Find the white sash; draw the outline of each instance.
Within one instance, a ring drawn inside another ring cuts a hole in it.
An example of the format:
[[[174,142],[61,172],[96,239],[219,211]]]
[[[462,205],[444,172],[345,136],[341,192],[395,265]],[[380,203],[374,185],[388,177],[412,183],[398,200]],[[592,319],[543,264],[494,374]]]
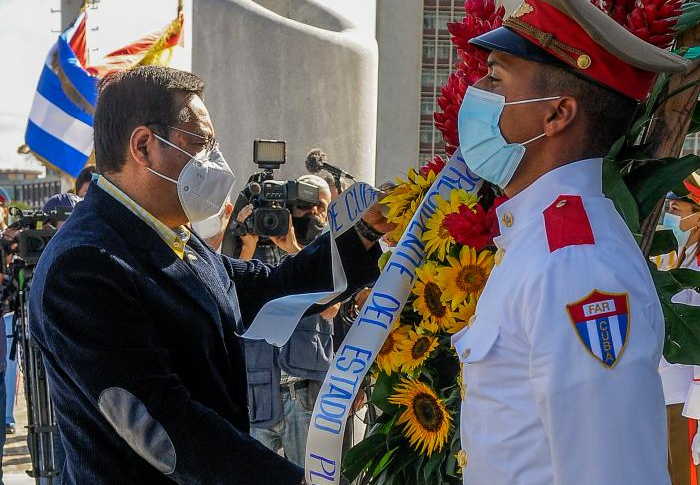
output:
[[[306,480],[309,485],[338,485],[340,478],[343,436],[347,418],[364,377],[381,349],[394,321],[400,314],[414,284],[416,268],[422,264],[424,257],[424,245],[421,239],[427,221],[435,211],[435,196],[439,194],[448,201],[450,192],[454,189],[463,189],[474,194],[481,187],[481,180],[470,172],[458,151],[442,171],[419,207],[373,288],[359,315],[341,345],[327,373],[315,404],[308,436],[305,462]],[[334,245],[333,262],[334,281],[341,281],[347,286],[345,275],[336,279],[336,270],[343,267],[336,262],[337,249]],[[337,217],[344,221],[356,221],[355,213],[342,214],[343,204],[339,205]]]

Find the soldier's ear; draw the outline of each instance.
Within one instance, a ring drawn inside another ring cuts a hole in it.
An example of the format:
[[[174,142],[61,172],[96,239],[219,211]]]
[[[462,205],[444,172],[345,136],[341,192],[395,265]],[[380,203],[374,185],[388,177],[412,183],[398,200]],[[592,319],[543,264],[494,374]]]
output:
[[[570,96],[563,96],[559,98],[548,102],[550,107],[546,112],[544,132],[549,137],[555,136],[569,129],[574,123],[579,121],[578,119],[580,112],[577,99]]]

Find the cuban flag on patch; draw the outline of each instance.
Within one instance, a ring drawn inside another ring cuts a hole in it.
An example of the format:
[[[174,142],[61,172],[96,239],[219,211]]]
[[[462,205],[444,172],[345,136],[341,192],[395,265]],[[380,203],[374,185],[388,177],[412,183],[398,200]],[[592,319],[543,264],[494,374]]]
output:
[[[618,362],[625,348],[629,333],[629,306],[627,293],[608,293],[595,290],[583,299],[566,306],[571,318],[572,323],[581,341],[590,353],[606,367],[611,368]]]
[[[25,142],[34,153],[61,170],[75,177],[85,165],[93,149],[93,116],[97,98],[97,78],[89,74],[85,69],[85,36],[86,18],[84,10],[69,28],[60,35],[47,56],[37,87],[25,135]]]

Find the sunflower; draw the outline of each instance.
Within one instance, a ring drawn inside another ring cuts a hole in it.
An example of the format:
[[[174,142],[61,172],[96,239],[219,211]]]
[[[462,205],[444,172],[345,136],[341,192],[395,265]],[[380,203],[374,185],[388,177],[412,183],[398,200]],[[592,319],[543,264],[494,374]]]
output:
[[[398,351],[397,346],[401,335],[407,332],[408,327],[402,326],[400,328],[396,322],[392,327],[392,331],[388,335],[382,347],[377,355],[376,362],[380,370],[386,374],[390,375],[394,372],[400,370],[402,363],[403,355]]]
[[[461,206],[466,206],[470,208],[477,204],[478,200],[476,196],[461,189],[456,189],[451,191],[449,200],[445,200],[440,196],[436,196],[436,211],[428,220],[426,224],[426,229],[422,238],[425,243],[426,255],[431,256],[437,253],[437,258],[442,261],[445,257],[456,241],[444,223],[447,216],[451,214],[458,213]]]
[[[445,331],[450,334],[453,334],[458,332],[470,324],[471,319],[475,313],[476,305],[476,298],[469,298],[462,304],[461,304],[455,312],[455,317],[454,324],[450,324],[444,327]]]
[[[407,332],[398,336],[397,349],[401,363],[401,371],[408,373],[412,372],[426,361],[432,352],[438,345],[438,339],[434,335],[428,334],[420,334],[410,328]]]
[[[483,288],[494,265],[493,253],[486,249],[478,254],[474,248],[464,246],[460,251],[458,259],[449,255],[448,260],[449,266],[441,270],[439,276],[439,283],[444,289],[442,297],[444,302],[450,301],[453,311],[469,298],[476,300]]]
[[[454,313],[451,308],[443,303],[443,288],[440,284],[438,278],[438,266],[432,262],[428,262],[415,270],[418,280],[415,284],[412,291],[417,297],[413,304],[414,308],[422,317],[422,321],[421,326],[429,331],[436,332],[439,327],[446,328],[456,325]],[[440,267],[443,272],[445,268]]]
[[[394,394],[389,397],[389,402],[407,407],[398,420],[398,424],[405,424],[404,433],[411,445],[420,453],[426,452],[429,457],[435,451],[440,451],[447,442],[452,419],[448,412],[444,403],[428,385],[415,379],[405,378],[394,388]]]
[[[385,197],[381,201],[388,209],[386,217],[391,222],[397,222],[408,214],[409,220],[418,204],[436,178],[435,173],[430,173],[425,177],[415,170],[408,171],[408,180],[397,179],[397,186]]]
[[[396,225],[396,226],[392,231],[387,234],[387,236],[392,242],[398,243],[403,235],[417,209],[422,199],[418,199],[411,202],[405,210],[399,215],[393,217],[387,216],[388,221]]]

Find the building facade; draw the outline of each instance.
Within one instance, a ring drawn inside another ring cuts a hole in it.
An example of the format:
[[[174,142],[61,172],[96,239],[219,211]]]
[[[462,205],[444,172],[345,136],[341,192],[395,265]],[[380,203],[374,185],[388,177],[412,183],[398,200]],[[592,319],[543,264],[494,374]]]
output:
[[[444,153],[444,145],[441,133],[434,127],[433,114],[438,108],[437,100],[440,95],[440,89],[447,81],[459,59],[457,52],[451,41],[451,36],[447,27],[448,23],[461,21],[465,15],[464,0],[424,0],[421,62],[420,85],[420,110],[419,143],[418,163],[431,159],[436,155]]]

